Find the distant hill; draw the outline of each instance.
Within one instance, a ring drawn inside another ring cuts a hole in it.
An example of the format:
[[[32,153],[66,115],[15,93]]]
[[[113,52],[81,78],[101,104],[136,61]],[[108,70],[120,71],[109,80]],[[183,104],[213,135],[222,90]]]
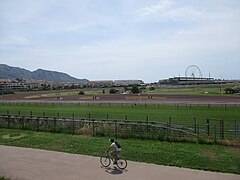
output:
[[[29,79],[38,80],[42,80],[56,82],[61,82],[80,83],[85,83],[89,81],[86,79],[79,79],[72,77],[69,75],[65,73],[53,71],[46,70],[40,69],[37,70],[32,72],[28,70],[22,68],[16,67],[12,67],[4,64],[0,64],[0,79],[18,79],[16,78],[28,80]]]

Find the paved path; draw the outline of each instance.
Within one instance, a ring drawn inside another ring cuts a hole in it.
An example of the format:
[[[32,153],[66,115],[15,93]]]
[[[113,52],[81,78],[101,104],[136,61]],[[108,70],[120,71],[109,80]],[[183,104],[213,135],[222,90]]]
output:
[[[136,180],[201,180],[240,180],[240,175],[229,174],[210,172],[180,168],[163,166],[151,164],[133,162],[129,162],[127,170],[122,171],[112,166],[109,168],[102,168],[99,162],[99,158],[73,154],[50,151],[16,147],[4,146],[0,146],[0,176],[12,177],[10,179],[25,180]]]

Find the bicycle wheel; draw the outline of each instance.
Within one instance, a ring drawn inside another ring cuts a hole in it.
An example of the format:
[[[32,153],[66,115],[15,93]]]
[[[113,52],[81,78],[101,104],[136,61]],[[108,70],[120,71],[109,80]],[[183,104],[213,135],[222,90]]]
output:
[[[102,166],[107,167],[110,165],[111,161],[109,157],[103,156],[100,158],[100,162]]]
[[[127,167],[127,161],[125,159],[119,158],[121,159],[117,160],[117,166],[118,168],[123,170],[124,169]]]

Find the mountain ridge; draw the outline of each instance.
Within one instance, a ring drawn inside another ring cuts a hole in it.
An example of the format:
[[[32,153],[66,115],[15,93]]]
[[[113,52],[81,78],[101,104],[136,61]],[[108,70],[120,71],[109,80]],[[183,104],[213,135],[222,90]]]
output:
[[[30,80],[28,79],[37,80],[42,80],[54,82],[63,82],[68,83],[66,82],[75,83],[85,83],[89,81],[86,79],[78,79],[69,75],[65,73],[56,71],[46,70],[40,68],[34,71],[30,71],[23,68],[18,67],[14,67],[4,64],[0,64],[0,79],[11,79],[11,80],[19,78],[19,79]]]

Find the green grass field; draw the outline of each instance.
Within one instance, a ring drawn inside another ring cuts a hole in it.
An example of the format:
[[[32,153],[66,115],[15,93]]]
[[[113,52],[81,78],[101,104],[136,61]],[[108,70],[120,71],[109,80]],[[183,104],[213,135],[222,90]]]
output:
[[[139,87],[142,91],[141,90],[141,94],[167,94],[192,95],[201,95],[205,96],[212,95],[231,96],[230,94],[226,94],[224,90],[226,88],[232,88],[240,85],[238,84],[217,84],[213,85],[199,85],[173,86],[161,86],[155,87],[155,89],[150,91],[149,87]],[[119,90],[120,93],[125,93],[129,94],[132,92],[128,89],[131,89],[131,87],[126,88],[129,90],[126,90],[122,87],[114,87],[110,88],[89,88],[81,89],[65,90],[45,91],[33,92],[37,94],[28,96],[26,92],[15,92],[18,94],[26,94],[26,98],[38,98],[43,96],[46,97],[54,97],[59,96],[63,97],[67,96],[78,95],[80,91],[83,91],[85,95],[91,95],[104,94],[109,94],[110,89],[115,89]]]
[[[220,85],[200,85],[182,86],[165,86],[159,87],[154,90],[151,91],[147,90],[143,91],[146,93],[161,94],[176,94],[201,95],[226,95],[224,89],[228,87],[233,87],[237,85],[224,85],[218,84]]]
[[[31,116],[62,117],[72,117],[74,113],[75,118],[82,118],[111,119],[143,120],[163,122],[169,122],[170,118],[173,124],[179,124],[189,126],[193,126],[194,116],[199,124],[205,124],[207,118],[212,119],[220,120],[224,119],[226,126],[231,124],[236,120],[240,120],[240,107],[233,107],[213,106],[181,106],[147,105],[132,105],[120,104],[116,105],[112,104],[50,104],[23,104],[0,104],[0,113],[4,114],[19,115],[17,114],[28,116],[33,115]]]
[[[216,145],[197,144],[185,143],[174,143],[148,140],[126,139],[118,139],[122,146],[123,147],[122,156],[129,160],[173,166],[183,167],[206,170],[240,174],[240,149],[238,148]],[[94,156],[98,156],[102,155],[109,144],[108,137],[95,137],[72,135],[60,133],[60,134],[55,133],[37,132],[12,129],[0,129],[0,144],[3,145],[26,147],[59,151]]]
[[[157,122],[169,123],[171,120],[171,124],[175,124],[185,126],[185,127],[194,129],[195,124],[194,123],[194,119],[199,126],[200,130],[206,130],[206,122],[208,118],[210,123],[209,126],[211,139],[214,135],[214,125],[216,128],[216,136],[218,140],[221,137],[220,120],[224,120],[224,138],[231,140],[239,137],[237,133],[235,133],[236,123],[240,124],[240,106],[235,107],[215,106],[180,106],[148,105],[104,104],[31,104],[27,103],[13,104],[9,103],[7,104],[0,104],[0,114],[20,115],[24,116],[47,117],[52,117],[71,118],[74,116],[75,119],[88,118],[102,119],[123,120],[132,120],[148,122],[154,121]]]

